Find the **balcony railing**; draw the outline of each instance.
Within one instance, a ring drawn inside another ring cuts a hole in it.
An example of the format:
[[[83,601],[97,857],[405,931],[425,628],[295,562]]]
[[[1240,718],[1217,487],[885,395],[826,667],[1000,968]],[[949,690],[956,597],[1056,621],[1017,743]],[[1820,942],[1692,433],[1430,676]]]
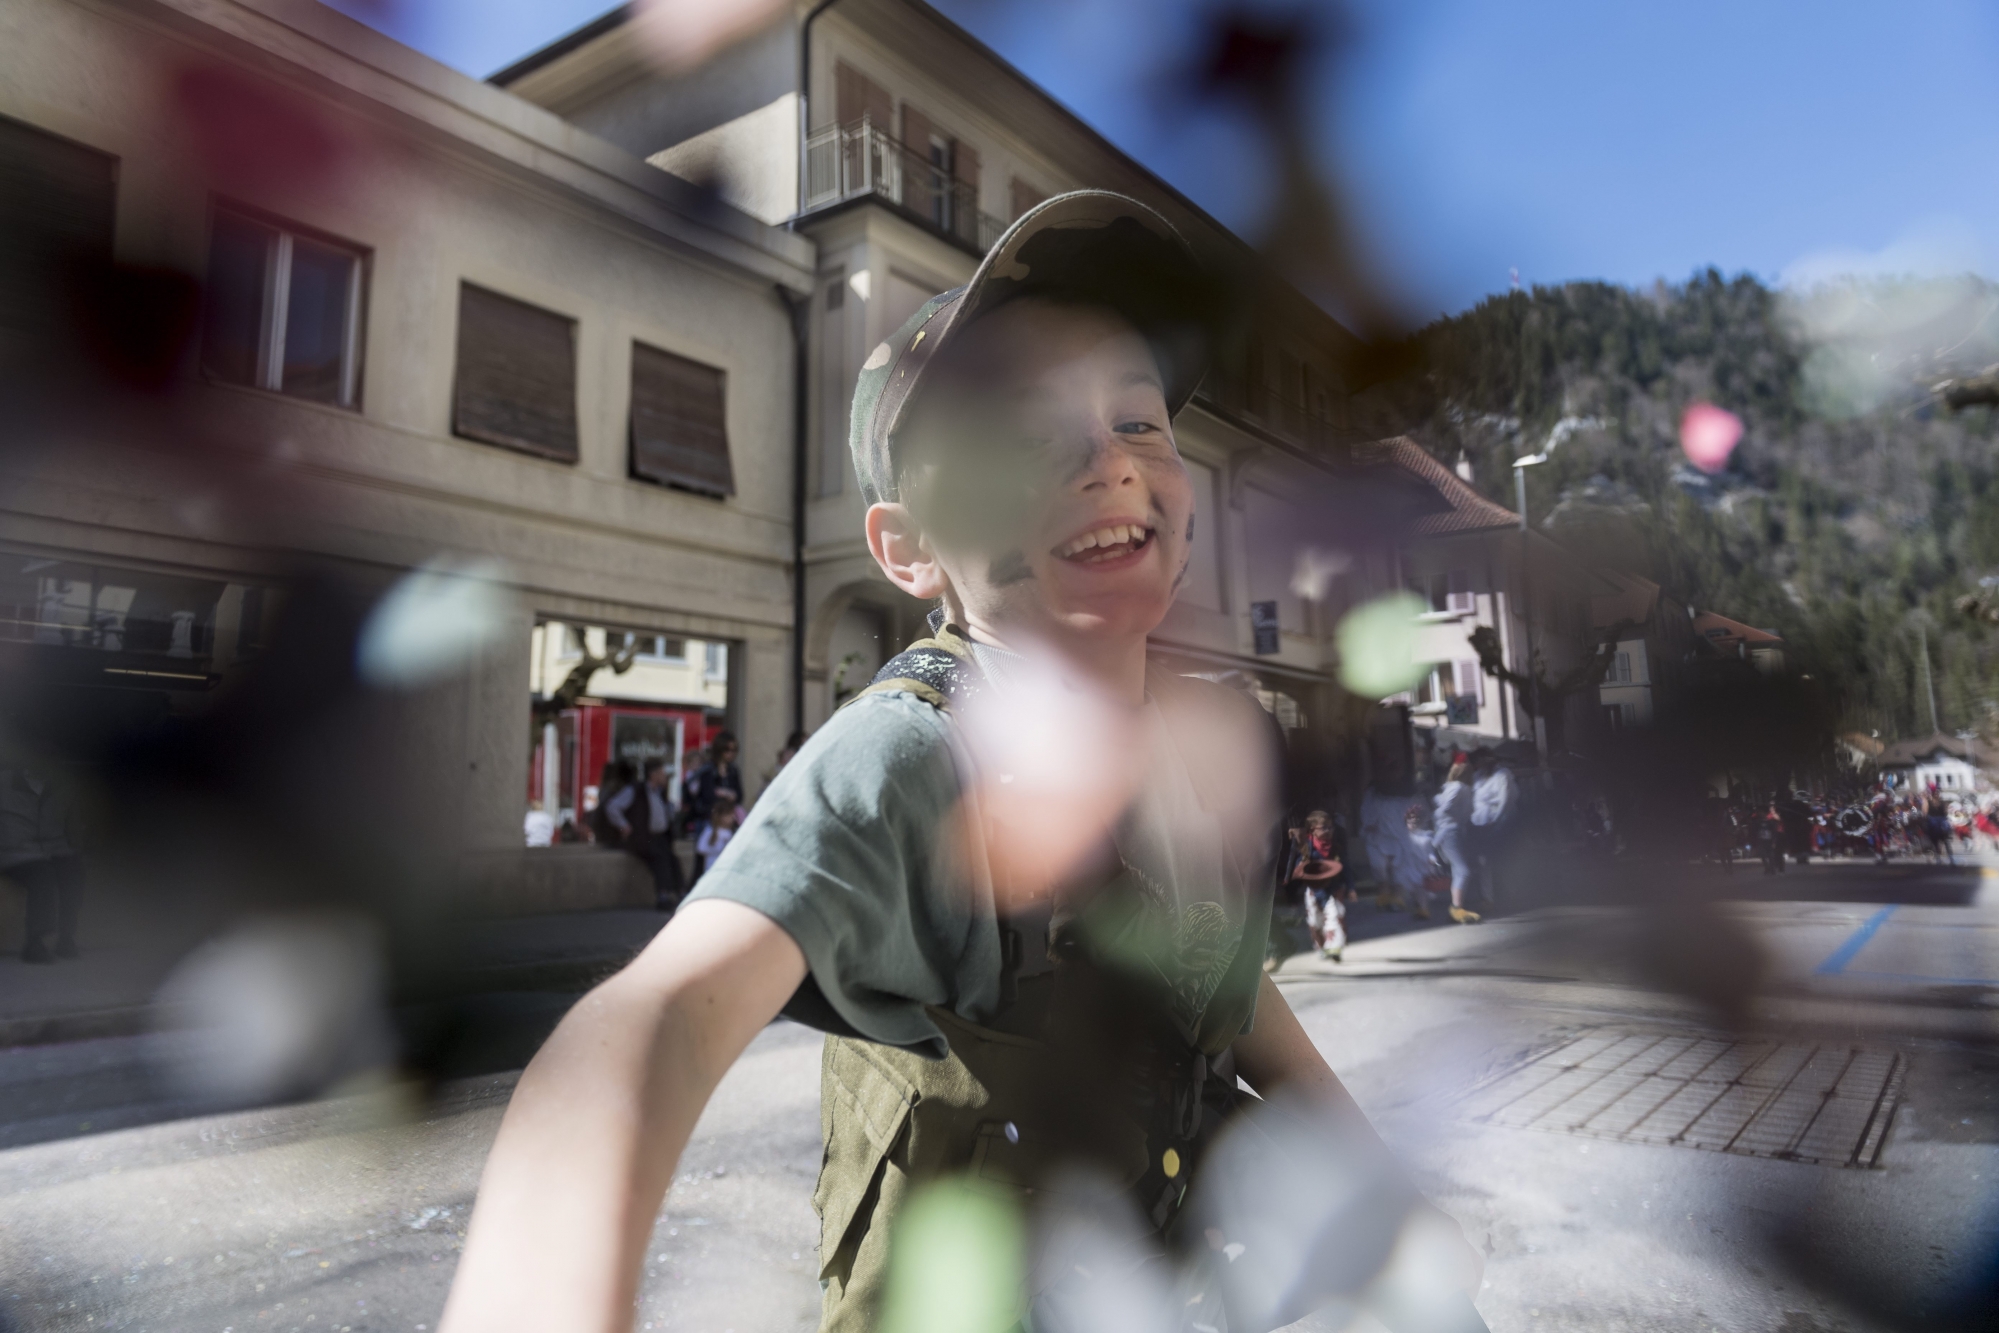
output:
[[[1301,446],[1338,453],[1344,452],[1351,440],[1350,430],[1319,406],[1304,404],[1285,398],[1268,385],[1246,383],[1239,367],[1217,367],[1203,384],[1200,395],[1216,408],[1252,421],[1260,427]]]
[[[803,208],[807,211],[866,195],[878,196],[925,221],[977,253],[983,256],[1004,232],[1006,223],[978,210],[975,184],[953,178],[948,166],[935,163],[879,129],[866,117],[854,124],[829,126],[808,136],[805,147],[806,188]]]

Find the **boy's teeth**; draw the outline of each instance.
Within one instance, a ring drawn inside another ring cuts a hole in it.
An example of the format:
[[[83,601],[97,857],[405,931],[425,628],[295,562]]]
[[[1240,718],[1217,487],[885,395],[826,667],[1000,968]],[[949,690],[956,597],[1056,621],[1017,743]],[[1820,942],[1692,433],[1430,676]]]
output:
[[[1097,547],[1109,547],[1127,543],[1138,543],[1143,541],[1147,531],[1142,525],[1116,525],[1085,534],[1069,543],[1061,553],[1064,557],[1072,557]]]

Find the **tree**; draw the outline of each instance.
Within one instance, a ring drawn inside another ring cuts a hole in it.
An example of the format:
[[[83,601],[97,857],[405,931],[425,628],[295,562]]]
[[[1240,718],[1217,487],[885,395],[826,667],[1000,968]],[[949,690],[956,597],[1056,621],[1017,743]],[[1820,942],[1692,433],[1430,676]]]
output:
[[[541,740],[544,727],[563,712],[576,706],[577,701],[586,693],[591,679],[601,670],[608,669],[621,676],[631,668],[639,650],[639,640],[629,633],[618,636],[621,646],[610,650],[612,634],[606,631],[607,654],[597,655],[590,650],[586,637],[580,638],[583,656],[548,697],[531,702],[530,753]]]
[[[1474,630],[1469,640],[1485,673],[1514,688],[1521,712],[1546,724],[1548,753],[1565,753],[1566,702],[1573,694],[1600,686],[1616,654],[1617,644],[1640,627],[1635,622],[1623,621],[1607,630],[1593,653],[1556,679],[1548,679],[1544,657],[1538,649],[1533,652],[1528,674],[1518,673],[1506,665],[1498,634],[1490,625]]]

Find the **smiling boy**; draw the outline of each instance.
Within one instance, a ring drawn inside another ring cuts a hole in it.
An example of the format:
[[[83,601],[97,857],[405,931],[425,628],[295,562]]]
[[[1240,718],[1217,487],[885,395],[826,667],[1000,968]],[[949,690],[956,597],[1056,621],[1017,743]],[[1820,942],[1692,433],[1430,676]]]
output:
[[[1135,200],[1087,191],[1050,200],[1016,222],[966,286],[932,301],[868,359],[855,397],[851,445],[865,499],[867,546],[889,582],[936,606],[932,636],[898,657],[786,766],[679,914],[631,965],[580,1002],[523,1074],[489,1160],[443,1326],[447,1333],[495,1329],[628,1329],[646,1241],[681,1152],[714,1085],[757,1032],[781,1012],[828,1032],[821,1106],[826,1152],[817,1192],[824,1329],[872,1329],[879,1319],[894,1217],[926,1181],[958,1175],[1021,1199],[1079,1166],[1111,1181],[1161,1246],[1183,1245],[1189,1184],[1242,1079],[1261,1096],[1281,1091],[1369,1136],[1364,1120],[1261,969],[1276,857],[1273,729],[1244,696],[1148,666],[1147,638],[1169,611],[1195,537],[1193,492],[1171,424],[1201,378],[1216,326],[1212,288],[1171,226]],[[1108,741],[1056,764],[1098,774],[1056,818],[1022,827],[1037,807],[961,735],[982,701],[1018,695],[1048,660],[1102,707]]]

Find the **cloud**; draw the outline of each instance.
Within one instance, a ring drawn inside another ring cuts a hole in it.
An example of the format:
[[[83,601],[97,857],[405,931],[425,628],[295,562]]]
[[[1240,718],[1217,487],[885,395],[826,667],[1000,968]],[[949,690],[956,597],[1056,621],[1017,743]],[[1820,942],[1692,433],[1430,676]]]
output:
[[[1986,260],[1976,232],[1963,217],[1943,216],[1925,220],[1875,251],[1837,246],[1805,254],[1786,266],[1780,276],[1780,286],[1797,291],[1846,279],[1925,278],[1987,272]]]

